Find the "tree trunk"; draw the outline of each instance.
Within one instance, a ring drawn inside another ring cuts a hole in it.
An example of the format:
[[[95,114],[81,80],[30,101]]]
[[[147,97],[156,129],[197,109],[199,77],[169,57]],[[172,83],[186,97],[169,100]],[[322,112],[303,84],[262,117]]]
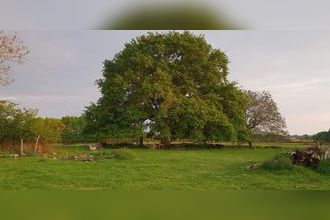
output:
[[[161,144],[165,147],[163,148],[169,148],[171,144],[170,140],[167,138],[162,138],[161,140]]]
[[[253,146],[253,145],[252,141],[248,141],[249,148],[252,148]]]
[[[142,135],[139,140],[139,144],[141,147],[144,146],[143,139]]]
[[[36,141],[34,150],[35,154],[37,154],[38,144],[40,136],[38,136]]]

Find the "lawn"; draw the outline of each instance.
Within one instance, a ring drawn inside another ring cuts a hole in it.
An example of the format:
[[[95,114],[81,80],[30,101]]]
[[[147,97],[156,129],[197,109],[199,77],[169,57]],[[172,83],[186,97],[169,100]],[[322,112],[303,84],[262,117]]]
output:
[[[78,161],[71,159],[64,159],[64,156],[88,154],[101,155],[108,155],[114,150],[110,149],[91,152],[83,147],[62,147],[55,155],[50,155],[46,158],[42,156],[27,156],[19,158],[0,157],[0,189],[5,190],[37,189],[48,190],[97,190],[101,189],[120,190],[155,190],[174,189],[197,190],[218,190],[229,189],[233,190],[252,189],[261,190],[266,189],[281,189],[285,190],[298,189],[330,189],[330,176],[320,174],[307,168],[297,167],[290,171],[278,171],[256,170],[246,169],[251,162],[259,162],[270,158],[279,153],[283,152],[283,149],[263,149],[259,148],[253,149],[234,148],[212,149],[166,150],[130,149],[131,153],[135,155],[134,159],[123,160],[107,157],[93,161]]]

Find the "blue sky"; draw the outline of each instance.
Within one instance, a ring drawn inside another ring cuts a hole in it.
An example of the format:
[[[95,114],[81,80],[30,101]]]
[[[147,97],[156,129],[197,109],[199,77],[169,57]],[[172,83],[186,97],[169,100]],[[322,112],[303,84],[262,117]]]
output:
[[[288,129],[291,134],[311,134],[323,130],[329,129],[330,125],[330,35],[330,31],[193,31],[197,33],[203,33],[210,44],[226,52],[230,60],[230,79],[236,81],[246,89],[261,90],[269,90],[278,103],[283,116],[287,119]],[[14,65],[13,72],[14,83],[9,86],[0,88],[0,97],[12,100],[25,107],[37,108],[42,116],[60,117],[66,115],[79,115],[89,103],[98,99],[99,93],[94,81],[101,77],[102,63],[106,58],[110,59],[123,48],[124,43],[147,31],[60,31],[17,31],[18,35],[29,48],[31,52],[23,65]]]

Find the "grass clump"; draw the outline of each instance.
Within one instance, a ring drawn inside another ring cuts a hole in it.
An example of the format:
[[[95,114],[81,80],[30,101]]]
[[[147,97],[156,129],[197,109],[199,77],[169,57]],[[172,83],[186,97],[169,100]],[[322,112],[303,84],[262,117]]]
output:
[[[133,154],[133,152],[127,149],[117,149],[119,150],[115,150],[110,153],[110,157],[113,158],[115,158],[121,160],[126,160],[135,159],[135,154]]]
[[[44,158],[40,158],[36,161],[39,163],[41,162],[45,162],[48,161]]]
[[[317,169],[318,172],[324,174],[330,174],[330,158],[328,158],[328,159],[320,161],[320,163]]]
[[[260,166],[262,169],[275,171],[284,170],[292,170],[294,166],[290,158],[289,159],[286,155],[280,154],[272,158],[272,159],[264,161]]]

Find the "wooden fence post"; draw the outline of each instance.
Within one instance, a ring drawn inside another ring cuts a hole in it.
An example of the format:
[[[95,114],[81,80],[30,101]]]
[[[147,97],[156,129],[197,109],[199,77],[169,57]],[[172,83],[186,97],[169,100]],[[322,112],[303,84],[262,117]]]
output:
[[[21,143],[20,152],[20,156],[23,156],[24,152],[23,153],[24,148],[24,144],[23,139],[21,139]]]
[[[35,145],[34,151],[36,155],[37,152],[39,139],[40,137],[40,134],[37,138]]]

